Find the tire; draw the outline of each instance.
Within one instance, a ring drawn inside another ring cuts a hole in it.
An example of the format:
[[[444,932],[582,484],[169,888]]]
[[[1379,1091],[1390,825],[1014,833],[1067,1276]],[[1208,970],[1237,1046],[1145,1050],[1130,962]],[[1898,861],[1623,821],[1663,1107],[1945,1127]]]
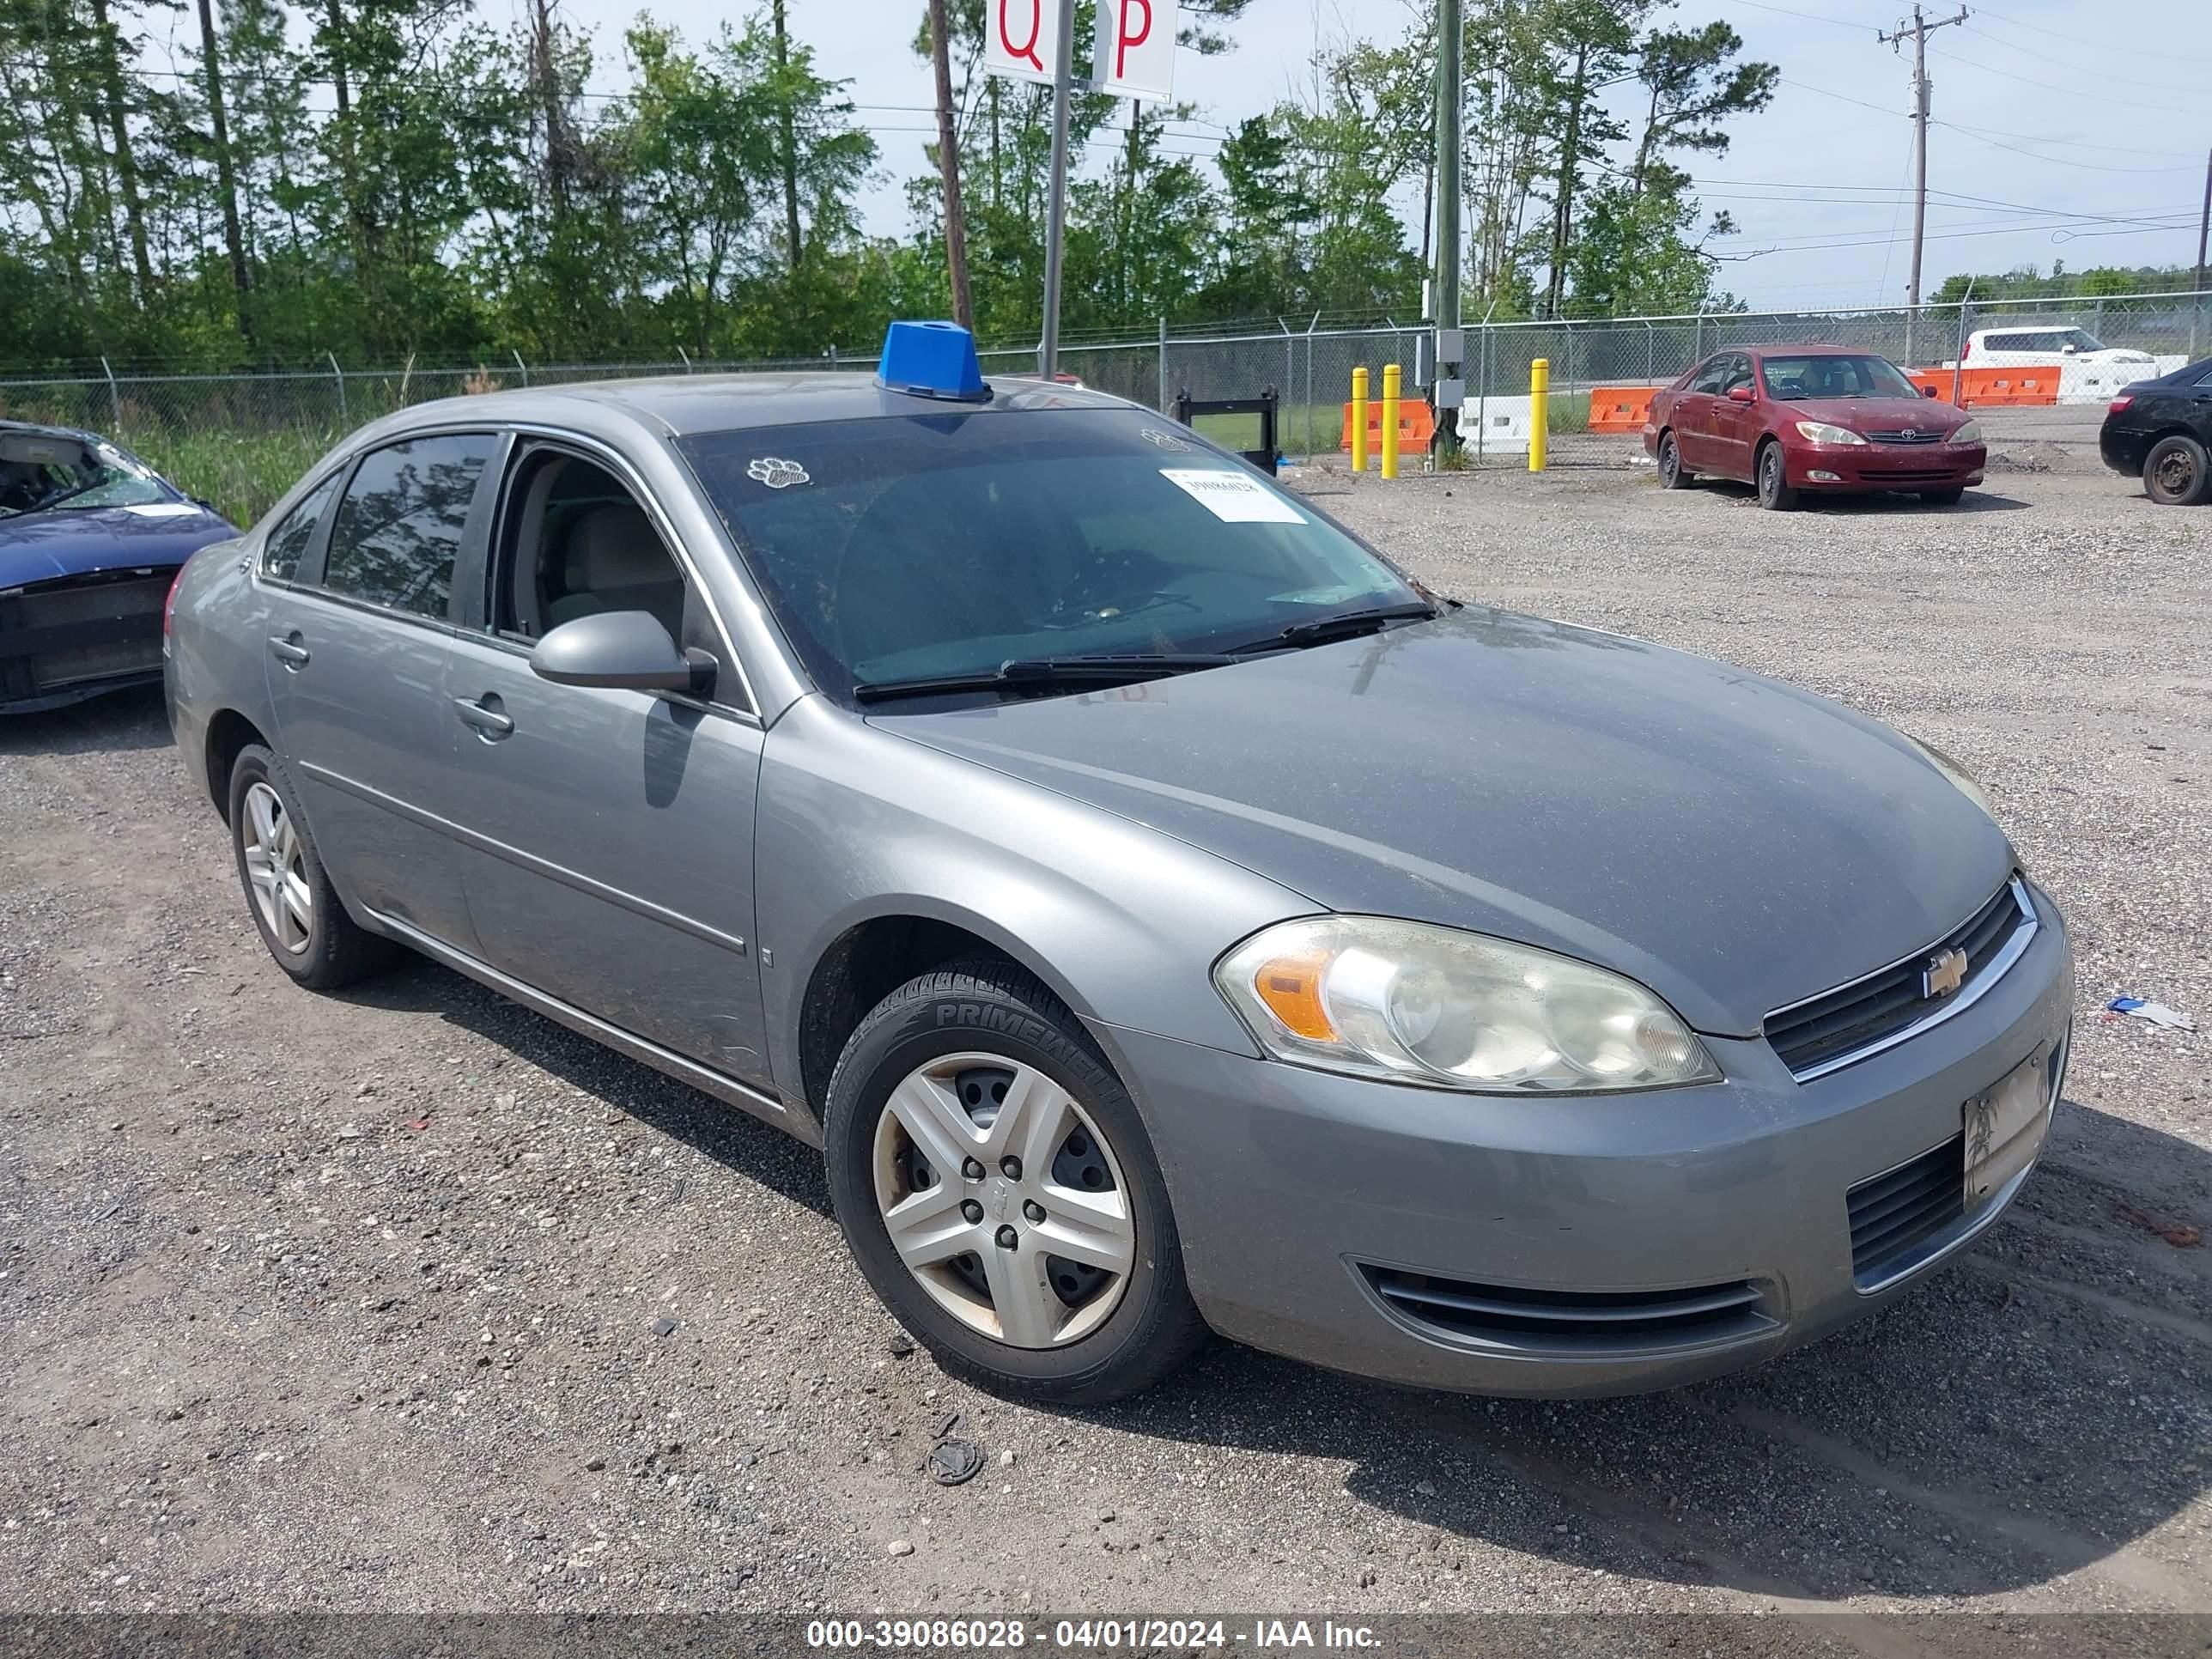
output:
[[[354,982],[387,965],[398,953],[395,945],[360,927],[347,913],[320,862],[310,831],[286,775],[271,751],[258,743],[242,748],[233,764],[228,799],[234,857],[250,915],[272,958],[293,980],[311,989],[332,990]]]
[[[2154,502],[2171,506],[2198,505],[2212,499],[2212,461],[2204,445],[2191,437],[2176,434],[2162,439],[2153,446],[2145,459],[2142,476],[2146,493]]]
[[[986,959],[958,963],[904,984],[864,1018],[842,1055],[828,1088],[824,1152],[836,1212],[856,1261],[878,1297],[947,1372],[1000,1395],[1042,1404],[1100,1404],[1147,1389],[1187,1363],[1208,1332],[1189,1294],[1165,1184],[1135,1104],[1073,1015],[1033,975],[1007,962]],[[1092,1261],[1078,1262],[1051,1250],[1054,1242],[1081,1246]],[[903,1214],[902,1245],[893,1242],[892,1225]],[[1009,1148],[1030,1148],[1029,1168]],[[1040,1174],[1041,1147],[1054,1153]]]
[[[1759,451],[1754,468],[1759,504],[1765,509],[1780,512],[1792,510],[1798,503],[1799,491],[1787,484],[1784,453],[1780,444],[1771,442]]]
[[[1918,492],[1919,499],[1929,506],[1947,507],[1956,505],[1963,499],[1965,489],[1961,487]]]
[[[1657,472],[1662,487],[1667,489],[1678,489],[1689,487],[1696,482],[1696,476],[1682,466],[1674,434],[1670,429],[1661,433],[1656,459]]]

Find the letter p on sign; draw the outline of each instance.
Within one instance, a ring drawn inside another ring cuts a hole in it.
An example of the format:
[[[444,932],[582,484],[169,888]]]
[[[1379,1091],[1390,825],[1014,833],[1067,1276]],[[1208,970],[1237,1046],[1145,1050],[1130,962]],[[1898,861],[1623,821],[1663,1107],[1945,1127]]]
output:
[[[1176,0],[1097,0],[1097,53],[1094,64],[1094,86],[1098,92],[1130,99],[1169,101],[1172,99],[1172,74],[1178,19]]]

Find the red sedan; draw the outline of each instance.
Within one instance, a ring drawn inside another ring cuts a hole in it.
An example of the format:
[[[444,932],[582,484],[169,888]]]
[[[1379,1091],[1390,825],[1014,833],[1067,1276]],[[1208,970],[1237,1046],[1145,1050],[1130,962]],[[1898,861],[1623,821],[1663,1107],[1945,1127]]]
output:
[[[1723,349],[1656,394],[1643,438],[1665,488],[1683,489],[1701,474],[1754,483],[1762,507],[1784,511],[1796,505],[1801,491],[1914,493],[1930,504],[1950,505],[1983,480],[1986,454],[1978,423],[1952,404],[1926,398],[1899,368],[1881,356],[1855,349],[1825,345]]]

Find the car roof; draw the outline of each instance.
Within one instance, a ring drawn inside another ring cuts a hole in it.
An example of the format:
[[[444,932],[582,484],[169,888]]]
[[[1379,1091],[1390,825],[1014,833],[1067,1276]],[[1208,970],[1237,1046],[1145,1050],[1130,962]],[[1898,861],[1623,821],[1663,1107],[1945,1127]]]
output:
[[[1800,343],[1772,343],[1738,348],[1754,355],[1815,356],[1861,356],[1882,355],[1870,347],[1830,343],[1810,342]]]
[[[448,398],[410,407],[375,424],[379,436],[422,425],[449,423],[458,417],[471,421],[522,422],[572,419],[585,413],[641,421],[666,436],[896,416],[960,415],[983,410],[1132,408],[1127,400],[1081,386],[1025,377],[992,376],[988,399],[963,402],[890,390],[878,385],[872,374],[856,371],[805,371],[675,375],[625,380],[569,382]]]
[[[80,428],[4,418],[0,418],[0,433],[25,434],[46,437],[63,437],[90,442],[103,441],[97,434]]]

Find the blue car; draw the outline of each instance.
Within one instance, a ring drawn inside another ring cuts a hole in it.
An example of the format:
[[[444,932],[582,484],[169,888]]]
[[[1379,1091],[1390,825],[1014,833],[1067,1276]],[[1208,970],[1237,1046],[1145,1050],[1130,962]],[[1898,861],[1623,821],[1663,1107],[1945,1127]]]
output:
[[[0,421],[0,714],[33,712],[161,679],[164,605],[179,568],[200,547],[239,533],[206,504],[187,496],[134,457],[96,434],[73,429]]]

